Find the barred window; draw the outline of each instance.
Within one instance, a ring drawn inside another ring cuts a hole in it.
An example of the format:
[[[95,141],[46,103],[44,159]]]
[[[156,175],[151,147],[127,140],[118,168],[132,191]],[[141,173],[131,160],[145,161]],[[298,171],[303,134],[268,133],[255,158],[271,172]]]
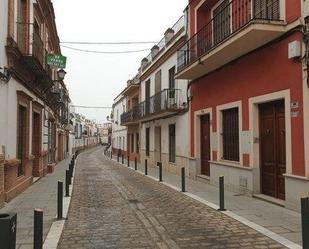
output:
[[[176,159],[176,137],[175,128],[175,124],[171,124],[173,125],[169,125],[169,162],[175,163]]]
[[[233,161],[239,161],[239,113],[238,108],[230,108],[232,109],[227,109],[222,111],[222,134],[223,154],[223,159]]]
[[[146,128],[146,156],[149,156],[150,154],[150,128]]]

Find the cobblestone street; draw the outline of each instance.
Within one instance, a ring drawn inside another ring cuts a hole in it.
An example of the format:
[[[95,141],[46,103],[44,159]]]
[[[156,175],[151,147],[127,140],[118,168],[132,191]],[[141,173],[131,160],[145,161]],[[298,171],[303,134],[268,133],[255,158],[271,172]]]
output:
[[[283,248],[279,244],[236,221],[180,193],[104,158],[102,148],[82,154],[79,158],[77,166],[72,200],[68,218],[58,248]]]

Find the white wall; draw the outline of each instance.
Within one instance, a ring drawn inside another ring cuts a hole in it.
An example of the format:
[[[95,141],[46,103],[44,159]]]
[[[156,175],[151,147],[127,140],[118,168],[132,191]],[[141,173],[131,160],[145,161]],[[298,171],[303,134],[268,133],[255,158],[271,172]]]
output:
[[[14,79],[12,78],[6,85],[0,84],[0,98],[3,105],[0,106],[1,115],[0,122],[0,146],[5,146],[6,159],[12,158],[16,158],[16,154],[17,130],[17,110],[18,106],[17,97],[17,91],[22,91],[33,98],[36,101],[43,105],[45,104],[32,93]],[[29,139],[29,151],[31,154],[32,148],[32,134],[31,130],[32,124],[32,105],[30,102],[29,111]],[[42,147],[44,151],[48,148]],[[43,131],[44,133],[44,129],[42,126]]]
[[[0,3],[0,45],[0,67],[2,67],[2,68],[7,65],[6,55],[5,51],[5,47],[7,35],[7,30],[8,22],[7,24],[8,18],[8,0],[1,0]]]
[[[177,71],[177,53],[175,53],[166,61],[154,72],[145,80],[141,82],[141,101],[145,101],[145,84],[148,79],[150,79],[151,83],[150,90],[150,94],[151,96],[155,94],[155,75],[160,69],[161,71],[161,90],[169,88],[169,71],[174,65]],[[180,98],[181,102],[186,102],[186,94],[188,81],[186,80],[177,80],[176,78],[175,83],[175,89],[179,89],[181,90],[180,94]]]
[[[113,112],[113,119],[114,121],[112,125],[112,147],[118,149],[125,150],[126,152],[127,148],[127,127],[125,126],[121,126],[121,114],[127,111],[127,100],[121,96],[116,99],[115,100]],[[119,138],[121,138],[121,144],[119,144]]]
[[[176,156],[189,157],[189,138],[188,134],[189,130],[189,126],[188,113],[173,117],[166,119],[160,119],[150,123],[143,124],[142,127],[140,136],[141,140],[141,149],[144,150],[146,149],[146,140],[145,136],[146,132],[146,128],[150,128],[150,151],[154,151],[155,145],[154,138],[155,140],[155,127],[161,127],[161,149],[162,153],[169,154],[169,125],[174,124],[176,125]]]
[[[154,134],[156,125],[161,127],[161,149],[162,153],[169,154],[169,124],[176,124],[176,156],[189,157],[189,119],[188,112],[184,114],[176,116],[166,119],[160,119],[153,122],[146,123],[142,125],[141,133],[140,138],[141,149],[144,150],[146,149],[146,140],[145,136],[147,127],[151,128],[150,129],[150,151],[154,151],[155,145],[155,140],[154,142],[155,134]],[[155,94],[155,76],[158,71],[161,70],[161,90],[169,88],[169,71],[174,65],[177,73],[177,52],[171,56],[154,71],[148,78],[141,82],[141,101],[145,101],[145,85],[149,78],[151,82],[150,91],[151,96]],[[187,102],[187,92],[188,80],[179,80],[175,79],[175,89],[180,89],[179,98],[179,103]]]
[[[8,0],[1,0],[0,3],[0,67],[4,67],[7,66],[7,60],[5,51],[5,47],[7,35],[7,28],[8,12]],[[7,113],[7,99],[6,95],[7,91],[7,85],[0,81],[0,153],[2,152],[2,148],[1,145],[7,144],[6,143],[6,131],[2,127],[6,127]]]

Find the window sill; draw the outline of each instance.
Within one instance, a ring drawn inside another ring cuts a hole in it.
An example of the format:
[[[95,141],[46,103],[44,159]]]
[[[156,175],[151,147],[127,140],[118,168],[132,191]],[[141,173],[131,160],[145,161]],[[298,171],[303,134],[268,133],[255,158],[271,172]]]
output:
[[[254,169],[252,167],[248,167],[240,165],[241,164],[236,162],[224,160],[219,160],[221,161],[208,161],[213,164],[226,166],[240,169],[245,170],[247,170],[250,171]]]

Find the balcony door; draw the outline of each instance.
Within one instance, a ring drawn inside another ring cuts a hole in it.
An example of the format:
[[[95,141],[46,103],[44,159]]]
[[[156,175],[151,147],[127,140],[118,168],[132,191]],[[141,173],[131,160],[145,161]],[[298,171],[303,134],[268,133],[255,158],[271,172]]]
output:
[[[229,36],[231,32],[231,28],[230,15],[231,15],[230,10],[230,5],[231,7],[229,0],[224,0],[221,4],[214,8],[213,13],[213,33],[214,45],[218,44],[219,43]]]
[[[28,44],[29,40],[28,42],[29,23],[27,14],[28,12],[28,7],[27,0],[18,0],[17,5],[17,40],[18,46],[22,53],[27,53]]]
[[[154,106],[154,113],[161,111],[161,110],[163,106],[162,100],[163,100],[161,96],[162,82],[161,78],[162,74],[160,69],[155,75],[155,89]]]
[[[168,99],[168,108],[170,108],[176,105],[175,87],[175,66],[169,70],[169,82]]]
[[[265,0],[254,0],[254,18],[258,19],[269,20],[280,20],[280,0],[271,0],[273,1]]]
[[[150,113],[150,83],[151,85],[150,79],[146,81],[145,86],[145,113],[146,115]]]

